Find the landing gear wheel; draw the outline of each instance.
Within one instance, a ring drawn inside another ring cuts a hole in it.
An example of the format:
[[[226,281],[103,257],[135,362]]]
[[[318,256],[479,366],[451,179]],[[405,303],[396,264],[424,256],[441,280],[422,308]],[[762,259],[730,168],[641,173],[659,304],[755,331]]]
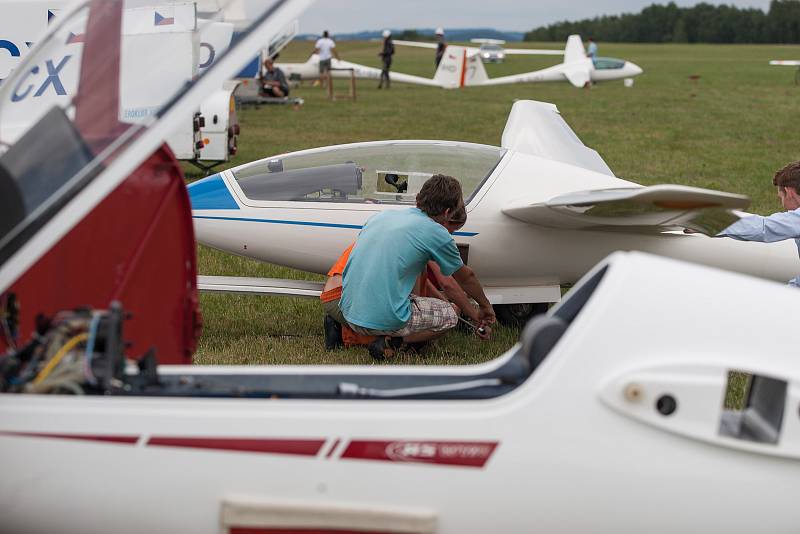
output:
[[[493,306],[496,315],[499,322],[505,326],[520,327],[524,326],[533,316],[545,313],[548,308],[548,303],[519,303],[515,304],[499,304]]]

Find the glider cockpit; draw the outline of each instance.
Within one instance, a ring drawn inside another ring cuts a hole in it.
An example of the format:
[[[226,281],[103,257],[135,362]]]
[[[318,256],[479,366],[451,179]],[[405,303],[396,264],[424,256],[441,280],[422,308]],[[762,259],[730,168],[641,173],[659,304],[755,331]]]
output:
[[[350,144],[296,152],[265,159],[232,171],[235,179],[244,196],[251,201],[305,201],[364,203],[413,203],[416,195],[424,182],[432,175],[440,173],[458,177],[462,184],[464,198],[468,199],[491,174],[506,152],[504,148],[468,143],[429,141],[385,141],[381,142]]]
[[[615,58],[603,57],[598,57],[593,60],[594,68],[600,70],[610,70],[621,69],[625,66],[626,62],[623,60]]]

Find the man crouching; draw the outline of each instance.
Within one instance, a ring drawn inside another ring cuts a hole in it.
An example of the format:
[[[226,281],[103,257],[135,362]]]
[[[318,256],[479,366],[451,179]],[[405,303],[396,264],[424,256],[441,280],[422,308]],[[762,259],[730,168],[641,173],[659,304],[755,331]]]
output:
[[[435,175],[426,181],[416,198],[416,208],[383,211],[369,219],[359,234],[344,271],[340,309],[345,320],[356,333],[378,337],[369,347],[370,356],[377,359],[393,356],[395,350],[402,342],[415,343],[432,340],[457,325],[459,311],[456,305],[436,298],[419,297],[411,293],[418,276],[424,269],[428,261],[434,261],[445,276],[453,276],[466,293],[479,304],[480,327],[495,323],[495,315],[479,281],[472,270],[463,264],[454,240],[444,225],[463,204],[461,185],[454,177]]]

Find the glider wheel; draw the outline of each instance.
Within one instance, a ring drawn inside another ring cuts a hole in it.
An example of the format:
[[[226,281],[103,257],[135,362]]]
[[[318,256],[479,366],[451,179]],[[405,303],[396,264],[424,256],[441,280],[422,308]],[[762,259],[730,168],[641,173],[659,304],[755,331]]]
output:
[[[548,308],[548,303],[519,303],[515,304],[502,304],[494,305],[495,313],[499,322],[505,326],[520,327],[524,326],[530,319],[536,315],[542,314],[546,312]]]

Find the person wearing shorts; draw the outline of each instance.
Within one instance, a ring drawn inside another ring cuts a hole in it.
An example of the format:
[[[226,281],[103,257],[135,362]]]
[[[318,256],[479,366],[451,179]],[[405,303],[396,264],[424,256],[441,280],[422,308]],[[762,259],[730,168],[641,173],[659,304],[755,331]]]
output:
[[[457,325],[459,309],[456,305],[441,299],[414,295],[412,291],[419,275],[426,267],[428,261],[435,261],[444,276],[453,276],[466,293],[478,303],[478,316],[481,326],[494,323],[495,315],[479,281],[472,270],[462,262],[455,242],[445,226],[453,214],[463,207],[462,188],[456,178],[436,174],[425,182],[416,198],[417,207],[403,210],[386,210],[370,218],[359,234],[343,272],[341,298],[339,304],[342,316],[353,331],[361,335],[378,336],[368,347],[373,358],[380,359],[391,356],[401,343],[417,343],[434,339]]]
[[[332,57],[336,57],[337,60],[340,59],[336,50],[335,42],[329,36],[329,32],[326,30],[321,38],[316,41],[315,46],[314,53],[318,55],[319,59],[319,72],[321,80],[323,80],[323,88],[325,85],[325,80],[330,78],[331,61]]]

